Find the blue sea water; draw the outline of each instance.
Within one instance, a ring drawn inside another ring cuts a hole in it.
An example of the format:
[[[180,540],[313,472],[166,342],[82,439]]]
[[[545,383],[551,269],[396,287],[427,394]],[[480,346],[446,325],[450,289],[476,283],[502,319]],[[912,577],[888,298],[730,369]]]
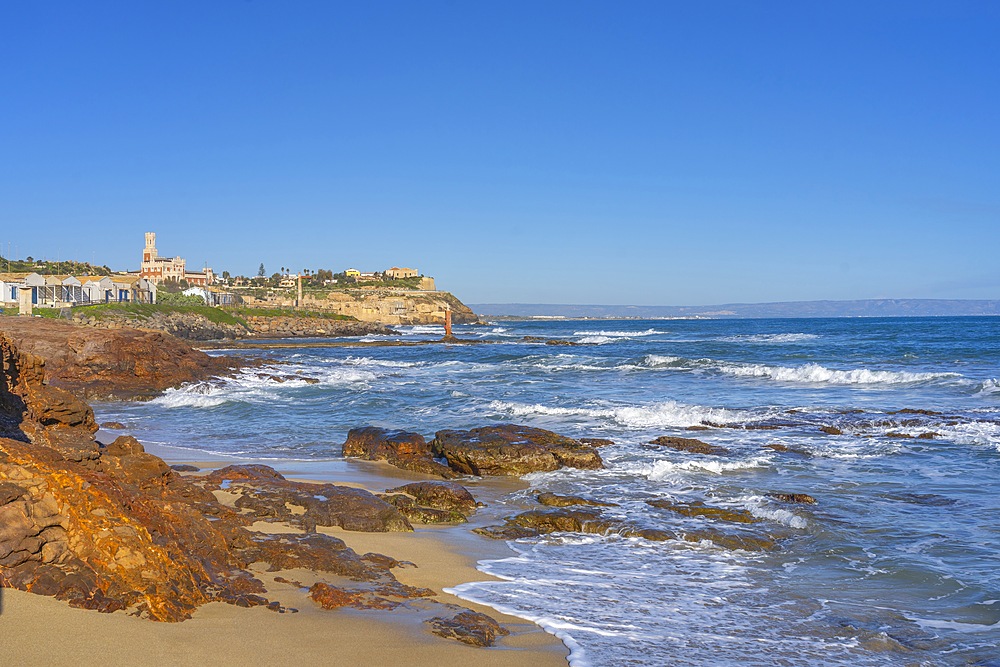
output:
[[[457,586],[457,594],[537,621],[569,644],[575,665],[1000,665],[1000,318],[873,319],[518,321],[456,328],[458,336],[495,342],[485,345],[292,349],[248,353],[274,362],[228,379],[182,387],[147,403],[98,405],[99,418],[123,421],[144,441],[192,450],[192,459],[210,454],[341,466],[340,446],[350,428],[370,424],[423,432],[514,421],[578,437],[604,437],[616,443],[601,450],[607,467],[599,471],[564,470],[525,477],[532,489],[513,494],[491,510],[501,517],[527,506],[539,491],[575,494],[616,503],[607,514],[630,524],[685,533],[729,526],[652,507],[649,500],[692,501],[751,512],[760,522],[739,529],[777,539],[776,550],[732,551],[708,540],[655,542],[613,535],[557,534],[513,542],[513,556],[479,564],[501,580]],[[647,444],[661,435],[695,437],[730,450],[722,456],[692,454]],[[438,327],[403,327],[399,339],[440,338]],[[808,493],[816,505],[783,503],[767,493]],[[526,335],[580,344],[561,347],[523,340]],[[320,381],[277,380],[296,373]]]

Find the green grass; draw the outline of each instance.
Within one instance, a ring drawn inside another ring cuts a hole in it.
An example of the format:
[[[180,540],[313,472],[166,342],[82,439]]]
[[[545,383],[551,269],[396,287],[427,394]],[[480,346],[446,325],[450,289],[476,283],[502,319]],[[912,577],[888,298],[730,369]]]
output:
[[[144,320],[158,313],[168,314],[172,313],[193,314],[202,316],[214,323],[221,324],[237,325],[247,327],[246,322],[241,318],[227,311],[215,307],[190,305],[184,306],[155,304],[134,304],[110,303],[75,307],[72,312],[100,319],[123,316],[129,319],[137,319]]]

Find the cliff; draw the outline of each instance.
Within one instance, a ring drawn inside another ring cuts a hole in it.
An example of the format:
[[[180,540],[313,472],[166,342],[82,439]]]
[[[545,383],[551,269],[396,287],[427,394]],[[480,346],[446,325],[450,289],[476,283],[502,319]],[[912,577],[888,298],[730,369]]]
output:
[[[163,332],[121,328],[105,330],[76,326],[68,322],[41,318],[0,317],[0,332],[22,352],[44,359],[47,377],[52,386],[72,391],[80,396],[128,398],[148,396],[183,383],[200,380],[232,370],[236,363],[235,359],[212,357]]]
[[[322,311],[352,317],[362,322],[376,322],[387,325],[443,324],[446,310],[451,310],[453,322],[457,324],[475,323],[479,321],[475,313],[451,293],[437,291],[429,292],[380,289],[352,289],[304,294],[302,307],[307,310]],[[248,305],[262,307],[294,307],[294,298],[285,297],[268,301],[247,299]]]

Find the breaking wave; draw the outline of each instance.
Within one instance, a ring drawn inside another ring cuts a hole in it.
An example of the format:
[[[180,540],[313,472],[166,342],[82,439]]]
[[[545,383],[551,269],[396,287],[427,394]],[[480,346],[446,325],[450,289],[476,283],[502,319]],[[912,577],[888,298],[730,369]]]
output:
[[[774,366],[763,364],[747,364],[719,361],[711,359],[687,359],[678,357],[649,354],[644,357],[640,365],[648,368],[663,369],[712,371],[734,376],[764,378],[780,382],[843,385],[894,384],[910,384],[944,380],[955,380],[962,379],[962,375],[950,372],[922,373],[903,371],[872,370],[865,368],[842,370],[829,368],[813,363],[795,367]]]
[[[572,407],[560,407],[537,404],[525,404],[503,401],[494,401],[489,404],[489,409],[516,417],[538,416],[578,417],[604,421],[630,428],[641,429],[659,427],[676,427],[680,428],[702,424],[705,421],[724,423],[752,421],[761,417],[742,411],[683,404],[672,400],[645,406],[623,406],[602,408]]]
[[[820,336],[815,334],[799,333],[783,333],[779,334],[764,334],[742,335],[724,337],[716,339],[722,342],[730,342],[760,344],[771,344],[794,343],[818,339]]]

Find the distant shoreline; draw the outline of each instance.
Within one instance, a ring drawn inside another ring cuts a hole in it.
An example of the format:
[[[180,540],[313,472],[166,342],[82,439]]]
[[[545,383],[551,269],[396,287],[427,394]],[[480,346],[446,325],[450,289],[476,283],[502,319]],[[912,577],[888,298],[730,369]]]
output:
[[[923,317],[984,317],[1000,316],[1000,300],[879,299],[864,300],[810,301],[683,306],[600,305],[556,304],[468,304],[479,316],[493,319],[540,320],[560,319],[573,320],[596,319],[624,319],[628,320],[649,319],[696,319],[834,318]]]

